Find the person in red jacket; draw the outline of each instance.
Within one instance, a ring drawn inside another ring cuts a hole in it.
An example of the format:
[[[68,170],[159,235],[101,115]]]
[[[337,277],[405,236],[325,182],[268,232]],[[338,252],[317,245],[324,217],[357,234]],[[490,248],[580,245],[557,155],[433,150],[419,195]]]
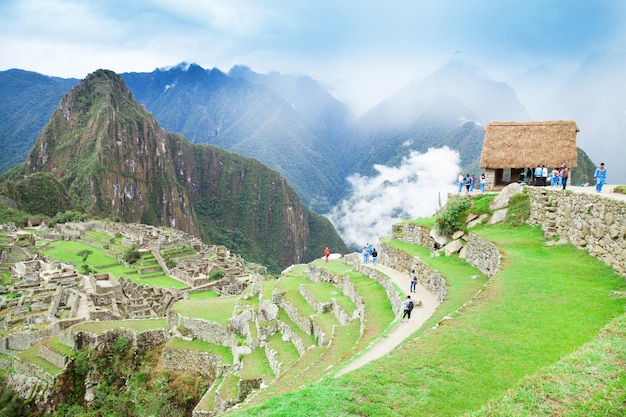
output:
[[[328,262],[329,257],[330,253],[330,251],[328,247],[326,247],[324,251],[325,262]]]

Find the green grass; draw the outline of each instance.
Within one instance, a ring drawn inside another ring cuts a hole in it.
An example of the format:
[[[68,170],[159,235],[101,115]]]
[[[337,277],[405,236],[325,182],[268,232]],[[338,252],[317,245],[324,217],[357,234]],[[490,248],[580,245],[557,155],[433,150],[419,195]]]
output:
[[[60,375],[63,370],[57,367],[51,363],[38,356],[38,345],[34,345],[29,348],[18,353],[18,357],[25,363],[29,363],[38,366],[50,375],[55,376]]]
[[[77,331],[81,330],[94,333],[103,333],[113,329],[124,328],[138,332],[156,329],[161,329],[166,327],[166,318],[160,318],[158,319],[128,320],[110,321],[92,321],[80,323],[74,326],[73,329]]]
[[[175,303],[171,310],[184,316],[199,318],[225,325],[229,325],[229,320],[232,316],[238,299],[237,295],[230,297],[221,297],[205,299],[197,299],[183,300]]]
[[[217,345],[198,339],[188,341],[178,338],[172,338],[166,343],[166,347],[173,349],[189,350],[192,351],[206,352],[213,355],[221,357],[223,363],[233,363],[232,350],[228,347]]]
[[[42,342],[44,344],[52,350],[60,354],[65,355],[70,357],[75,355],[75,351],[69,347],[61,343],[60,343],[58,335],[53,337]]]
[[[157,288],[171,288],[182,289],[189,288],[189,285],[163,274],[158,276],[142,277],[141,275],[133,274],[127,274],[123,277],[129,280],[138,284],[141,284]]]
[[[83,250],[89,250],[93,252],[87,259],[87,264],[93,267],[95,265],[104,265],[117,262],[117,260],[109,256],[104,249],[101,249],[80,241],[55,241],[48,244],[45,249],[42,249],[41,252],[52,259],[60,260],[67,263],[73,263],[78,266],[82,265],[83,261],[81,257],[76,254]]]
[[[506,417],[516,415],[585,417],[590,416],[623,416],[626,408],[626,315],[621,315],[606,326],[598,337],[585,345],[580,349],[565,357],[553,366],[547,367],[530,377],[525,378],[518,386],[508,391],[503,398],[491,401],[477,411],[467,414],[468,417],[490,416],[495,417]]]
[[[242,359],[242,368],[240,378],[244,380],[249,379],[256,379],[260,378],[267,384],[274,380],[275,376],[269,364],[269,361],[266,356],[264,348],[257,348],[250,355],[245,355]]]
[[[109,256],[105,250],[80,241],[60,241],[58,242],[50,242],[41,252],[52,259],[60,260],[66,263],[72,263],[78,267],[84,263],[81,257],[76,254],[83,250],[89,250],[93,253],[87,257],[86,264],[99,273],[110,273],[117,278],[123,277],[133,282],[158,288],[172,288],[181,289],[190,288],[187,284],[163,274],[147,278],[137,274],[135,269],[130,269],[121,264],[113,257]],[[116,265],[105,267],[98,266],[109,265],[115,264]]]
[[[356,306],[349,297],[343,294],[339,289],[329,282],[313,283],[305,284],[304,287],[314,298],[316,300],[322,303],[330,302],[334,299],[346,314],[351,314],[356,308]]]
[[[545,247],[541,230],[525,226],[516,229],[504,226],[476,227],[477,233],[496,243],[503,256],[500,270],[472,302],[464,307],[450,320],[445,320],[435,329],[427,329],[417,338],[403,345],[384,358],[336,379],[327,378],[290,394],[274,397],[262,405],[239,411],[233,411],[233,415],[275,416],[280,415],[334,416],[355,415],[388,416],[409,415],[432,416],[456,416],[478,409],[490,400],[502,398],[508,389],[515,387],[528,376],[554,364],[592,340],[606,323],[623,314],[626,299],[610,295],[614,291],[625,291],[626,282],[602,263],[570,245]],[[457,292],[473,295],[482,278],[473,281],[471,269],[465,270],[451,258],[423,258],[429,262],[441,262],[437,269],[449,282],[449,299],[439,307],[449,312],[463,301]],[[610,386],[616,392],[602,396],[623,401],[624,362],[621,356],[621,382]],[[445,313],[438,310],[436,316]]]
[[[203,291],[191,293],[190,292],[189,297],[191,299],[199,299],[216,298],[219,296],[218,295],[215,291],[211,290],[205,290],[207,291]]]
[[[300,357],[298,352],[294,345],[290,342],[283,341],[281,333],[276,333],[269,337],[267,342],[269,347],[277,352],[277,360],[282,364],[281,369],[287,369],[294,365],[299,358]]]

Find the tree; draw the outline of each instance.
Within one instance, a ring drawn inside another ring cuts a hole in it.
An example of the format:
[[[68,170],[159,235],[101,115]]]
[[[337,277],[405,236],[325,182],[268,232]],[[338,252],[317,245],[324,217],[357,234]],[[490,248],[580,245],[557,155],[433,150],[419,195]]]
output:
[[[87,258],[94,253],[90,250],[82,250],[76,254],[82,258],[84,264],[85,263],[86,263]]]

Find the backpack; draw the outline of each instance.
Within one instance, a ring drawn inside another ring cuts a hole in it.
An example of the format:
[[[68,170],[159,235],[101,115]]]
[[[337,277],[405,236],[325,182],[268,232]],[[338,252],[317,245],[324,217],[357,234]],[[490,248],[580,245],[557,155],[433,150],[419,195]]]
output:
[[[414,307],[414,304],[412,300],[410,300],[407,304],[407,308],[410,312]]]

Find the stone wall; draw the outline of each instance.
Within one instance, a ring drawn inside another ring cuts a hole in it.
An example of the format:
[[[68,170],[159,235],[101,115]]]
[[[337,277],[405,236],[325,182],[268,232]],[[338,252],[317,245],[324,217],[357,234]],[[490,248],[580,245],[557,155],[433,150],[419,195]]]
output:
[[[58,368],[64,369],[68,361],[68,357],[66,355],[57,352],[49,348],[45,344],[41,343],[37,346],[38,348],[38,356],[42,358],[51,363]]]
[[[173,327],[182,326],[190,330],[196,338],[214,344],[233,348],[236,344],[235,337],[233,333],[224,325],[212,322],[202,319],[183,316],[170,310],[167,315],[167,330],[173,330]]]
[[[85,347],[93,349],[102,344],[109,344],[113,343],[120,337],[124,337],[128,338],[136,349],[143,349],[165,343],[169,339],[169,335],[165,329],[153,329],[140,332],[123,328],[113,329],[100,333],[95,333],[82,330],[76,330],[71,328],[59,334],[59,341],[65,345],[75,350]]]
[[[209,377],[212,382],[230,368],[229,366],[225,367],[222,363],[222,357],[206,352],[180,349],[173,349],[165,348],[162,350],[163,368],[165,369],[179,371],[195,371]]]
[[[500,261],[500,256],[495,245],[490,242],[470,233],[457,232],[451,237],[438,235],[432,230],[425,226],[411,223],[399,223],[392,226],[394,239],[408,243],[420,245],[432,252],[439,249],[443,248],[446,255],[459,252],[460,257],[490,277],[491,277],[497,272]],[[480,221],[482,221],[482,217],[472,216],[467,217],[466,222],[469,228]],[[406,269],[406,265],[400,265],[400,271],[405,271],[408,275],[412,269]],[[426,266],[422,265],[417,268],[422,269]],[[406,255],[398,254],[402,257],[407,257]],[[387,264],[386,260],[381,262]],[[449,200],[453,197],[448,196]]]
[[[348,254],[344,259],[346,263],[356,270],[372,279],[376,280],[384,289],[391,304],[393,311],[396,316],[401,314],[402,310],[402,301],[405,299],[395,289],[391,280],[384,274],[378,271],[370,266],[362,263],[362,258],[360,253]],[[385,244],[379,244],[379,258],[380,262],[386,265],[392,266],[386,263],[381,256],[387,248]]]
[[[419,245],[431,251],[435,251],[435,242],[430,235],[431,229],[423,225],[419,225],[409,222],[405,223],[397,223],[392,226],[392,234],[395,239],[408,243]]]
[[[530,197],[531,213],[528,223],[534,226],[541,226],[546,238],[558,237],[570,242],[575,246],[586,251],[590,254],[609,266],[619,275],[626,277],[626,202],[621,200],[613,199],[594,194],[588,194],[568,192],[560,189],[552,189],[540,187],[528,187],[527,191]]]
[[[412,270],[415,270],[418,276],[418,280],[421,285],[434,295],[437,300],[441,302],[447,297],[446,280],[436,271],[432,269],[423,261],[419,257],[413,256],[394,248],[390,247],[384,243],[380,243],[379,246],[381,249],[379,253],[380,262],[398,271],[405,272],[407,276],[407,282]]]
[[[500,262],[500,255],[495,244],[473,234],[469,233],[464,235],[466,242],[463,248],[460,252],[459,256],[467,262],[474,266],[489,277],[492,277],[498,270]]]

